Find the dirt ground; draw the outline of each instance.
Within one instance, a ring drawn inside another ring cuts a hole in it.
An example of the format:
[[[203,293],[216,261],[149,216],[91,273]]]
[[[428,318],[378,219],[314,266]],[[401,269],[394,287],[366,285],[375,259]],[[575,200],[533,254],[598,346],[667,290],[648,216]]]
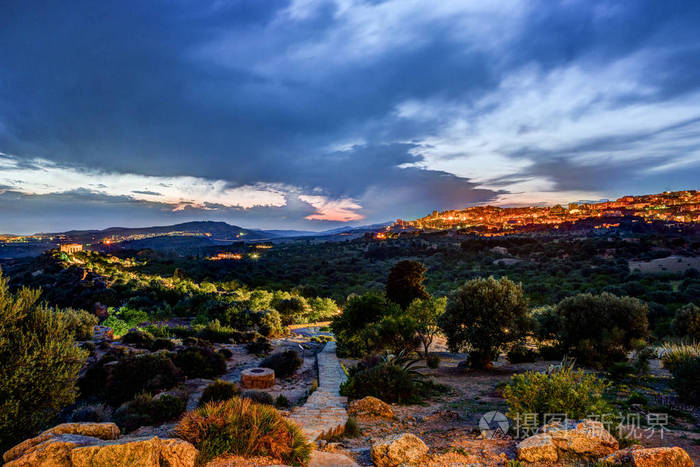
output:
[[[397,419],[391,420],[368,416],[359,416],[358,421],[362,435],[354,439],[343,439],[337,444],[330,444],[328,449],[342,451],[352,456],[362,466],[372,466],[369,450],[374,441],[390,434],[406,432],[419,436],[430,448],[429,459],[426,465],[443,466],[490,465],[507,465],[508,459],[514,459],[517,440],[510,434],[494,439],[484,439],[479,428],[480,418],[489,411],[507,412],[507,406],[499,387],[508,382],[513,374],[530,370],[543,371],[550,365],[559,362],[541,362],[522,364],[509,364],[501,358],[490,371],[473,371],[457,367],[465,355],[443,353],[441,367],[435,370],[425,369],[421,371],[439,383],[449,387],[450,391],[422,405],[401,406],[392,404]],[[686,450],[696,463],[700,463],[700,431],[696,420],[691,421],[686,417],[676,418],[670,415],[668,424],[661,434],[657,429],[651,436],[648,430],[637,430],[635,437],[641,445],[650,447],[663,446],[679,446]],[[344,365],[351,366],[357,361],[349,359],[341,359]]]

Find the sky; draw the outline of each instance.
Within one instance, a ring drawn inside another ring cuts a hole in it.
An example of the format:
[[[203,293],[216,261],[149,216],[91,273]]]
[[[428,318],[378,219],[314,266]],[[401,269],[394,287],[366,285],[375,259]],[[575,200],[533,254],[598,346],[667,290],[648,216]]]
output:
[[[54,232],[72,229],[159,225],[195,220],[221,220],[244,227],[316,230],[421,217],[431,211],[486,204],[507,206],[615,198],[623,195],[700,188],[700,1],[497,0],[239,0],[61,1],[7,0],[0,2],[0,233]]]

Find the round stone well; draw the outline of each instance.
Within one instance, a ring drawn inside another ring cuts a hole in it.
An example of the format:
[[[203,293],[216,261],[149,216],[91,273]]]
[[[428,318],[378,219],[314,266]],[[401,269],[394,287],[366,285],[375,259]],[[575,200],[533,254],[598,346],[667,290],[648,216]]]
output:
[[[274,370],[267,368],[258,368],[251,368],[243,370],[241,374],[241,386],[247,389],[265,389],[274,386],[275,376]]]

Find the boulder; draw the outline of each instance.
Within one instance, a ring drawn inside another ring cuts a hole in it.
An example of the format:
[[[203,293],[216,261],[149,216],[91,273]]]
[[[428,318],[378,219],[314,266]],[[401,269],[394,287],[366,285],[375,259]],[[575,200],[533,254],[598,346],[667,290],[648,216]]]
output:
[[[349,404],[348,414],[353,415],[372,415],[389,418],[394,418],[395,415],[393,410],[390,405],[377,398],[370,396],[368,396],[362,399],[353,401]]]
[[[556,446],[551,436],[545,433],[540,433],[525,439],[516,446],[517,459],[523,461],[533,463],[556,462],[558,459],[558,454]]]
[[[645,467],[654,467],[658,466],[671,467],[693,467],[694,463],[686,451],[679,447],[644,448],[637,446],[615,452],[603,459],[603,461],[616,466]]]
[[[71,454],[72,450],[78,447],[89,445],[100,440],[96,438],[67,434],[61,435],[46,435],[41,442],[31,445],[25,445],[25,449],[15,457],[11,457],[6,454],[4,458],[6,462],[5,466],[10,467],[68,467],[72,466],[71,459]],[[38,437],[31,440],[37,440]]]
[[[159,467],[165,465],[171,467],[190,467],[194,466],[198,451],[191,443],[178,439],[161,439],[156,437],[147,439],[126,438],[113,443],[101,442],[96,445],[77,448],[71,451],[71,465],[75,467],[90,467],[126,465],[137,467]]]
[[[111,440],[118,439],[120,435],[120,431],[117,425],[111,422],[106,422],[102,423],[63,423],[43,432],[57,435],[64,434],[71,434],[94,437],[104,440]]]
[[[618,450],[619,446],[617,441],[605,428],[601,422],[590,420],[558,422],[544,426],[541,431],[550,435],[557,449],[560,459],[593,460],[606,456]]]
[[[34,438],[30,438],[18,444],[5,452],[2,459],[6,462],[19,458],[36,446],[60,435],[75,435],[103,439],[107,440],[116,439],[121,435],[118,426],[113,423],[88,423],[67,423],[61,424],[43,432]],[[54,450],[58,448],[54,446],[49,450]],[[49,449],[47,445],[41,449]],[[63,440],[70,439],[64,437]]]
[[[359,465],[351,458],[344,454],[332,452],[318,451],[312,452],[310,461],[307,467],[359,467]]]
[[[404,433],[387,437],[380,440],[373,444],[370,452],[372,460],[377,467],[394,467],[406,464],[418,464],[422,458],[426,455],[429,449],[427,445],[418,437],[409,433]]]

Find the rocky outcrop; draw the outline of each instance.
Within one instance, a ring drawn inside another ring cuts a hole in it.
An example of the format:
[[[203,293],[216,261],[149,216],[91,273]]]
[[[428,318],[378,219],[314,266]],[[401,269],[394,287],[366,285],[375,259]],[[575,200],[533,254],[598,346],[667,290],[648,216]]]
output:
[[[394,467],[406,464],[419,464],[420,460],[426,455],[429,449],[427,445],[418,437],[409,433],[404,433],[385,438],[372,445],[370,453],[372,460],[377,467]]]
[[[319,451],[315,451],[311,454],[311,458],[307,467],[360,467],[357,463],[345,454],[339,453]]]
[[[70,446],[76,446],[85,445],[89,439],[96,439],[110,440],[117,439],[120,435],[120,431],[117,424],[111,423],[67,423],[61,424],[43,432],[37,436],[26,440],[9,449],[3,456],[4,462],[9,462],[37,450],[35,456],[48,456],[52,453],[69,449]],[[58,440],[48,443],[46,442],[62,435],[76,435],[74,436],[63,436]]]
[[[518,459],[530,462],[546,462],[572,460],[595,460],[617,451],[618,447],[618,442],[604,427],[601,422],[589,420],[580,421],[558,422],[544,426],[539,433],[520,442],[517,447]]]
[[[539,462],[556,462],[558,459],[558,451],[551,436],[545,433],[541,433],[527,438],[518,444],[516,450],[518,460],[534,463]]]
[[[394,418],[394,412],[390,405],[377,398],[370,396],[365,397],[365,398],[351,402],[349,406],[348,413],[352,415],[371,415],[388,418]]]
[[[125,466],[156,467],[166,465],[170,467],[193,467],[198,451],[188,442],[178,439],[161,439],[157,437],[147,437],[137,438],[129,437],[119,439],[119,428],[113,423],[66,423],[47,430],[36,437],[26,440],[7,451],[3,457],[6,466],[15,467],[35,466],[68,467]]]
[[[658,466],[671,467],[693,467],[694,463],[686,451],[679,447],[642,448],[637,446],[619,451],[603,459],[607,463],[617,466],[642,467],[654,467]]]
[[[101,443],[97,445],[77,448],[71,451],[71,465],[75,467],[88,467],[115,466],[119,465],[141,467],[159,467],[165,465],[171,467],[193,467],[198,453],[192,444],[180,439],[161,439],[155,437],[147,439],[125,439],[112,443]]]

